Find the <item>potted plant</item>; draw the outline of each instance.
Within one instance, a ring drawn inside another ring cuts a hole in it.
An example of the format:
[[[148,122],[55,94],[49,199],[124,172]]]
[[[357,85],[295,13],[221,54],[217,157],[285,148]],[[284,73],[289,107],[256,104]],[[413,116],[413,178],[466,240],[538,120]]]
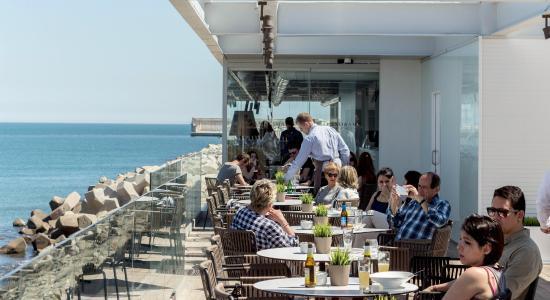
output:
[[[277,190],[276,197],[276,201],[279,202],[284,202],[285,200],[286,192],[285,194],[286,188],[287,187],[283,184],[276,184],[276,192]]]
[[[349,282],[349,278],[351,263],[350,252],[347,250],[338,248],[331,252],[330,260],[330,264],[328,268],[330,278],[330,282],[332,286],[347,286]]]
[[[322,224],[314,226],[313,230],[314,238],[314,242],[316,247],[317,253],[324,254],[328,254],[330,251],[332,240],[332,233],[331,226],[326,224]]]
[[[281,171],[277,171],[275,174],[276,185],[277,184],[283,184],[283,185],[285,184],[285,180],[284,178],[285,174]]]
[[[300,196],[299,200],[300,199],[302,203],[301,206],[302,211],[305,212],[312,212],[313,210],[313,202],[314,198],[313,198],[312,194],[306,193],[301,195]]]
[[[328,209],[323,205],[318,205],[315,210],[315,215],[313,218],[314,225],[323,224],[325,225],[328,224]]]

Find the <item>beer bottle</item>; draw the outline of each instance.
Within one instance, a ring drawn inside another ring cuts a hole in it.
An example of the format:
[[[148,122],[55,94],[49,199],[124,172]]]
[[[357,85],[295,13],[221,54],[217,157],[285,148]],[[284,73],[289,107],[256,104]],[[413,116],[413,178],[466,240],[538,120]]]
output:
[[[305,287],[315,287],[316,285],[315,263],[314,257],[313,254],[313,244],[309,243],[311,244],[308,244],[308,249],[307,256],[305,264]]]
[[[342,209],[340,219],[341,217],[341,228],[346,228],[348,224],[348,214],[346,204],[346,202],[343,202],[342,205]]]

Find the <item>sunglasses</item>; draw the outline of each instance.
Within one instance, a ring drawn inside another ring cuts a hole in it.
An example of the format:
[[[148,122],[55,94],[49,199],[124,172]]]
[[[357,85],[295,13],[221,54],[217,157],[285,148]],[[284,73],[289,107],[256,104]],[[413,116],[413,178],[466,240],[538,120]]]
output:
[[[329,177],[336,177],[339,175],[336,173],[327,173],[326,176]]]
[[[488,207],[486,209],[489,216],[493,217],[497,215],[502,218],[506,218],[510,213],[516,213],[519,211],[515,210],[509,210],[500,208]]]

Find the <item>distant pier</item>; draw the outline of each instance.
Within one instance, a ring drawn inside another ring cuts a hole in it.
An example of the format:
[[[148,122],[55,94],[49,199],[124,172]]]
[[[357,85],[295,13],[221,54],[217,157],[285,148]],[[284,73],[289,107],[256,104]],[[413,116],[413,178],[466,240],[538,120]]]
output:
[[[213,136],[222,137],[222,125],[223,121],[222,118],[192,118],[192,127],[191,136]]]

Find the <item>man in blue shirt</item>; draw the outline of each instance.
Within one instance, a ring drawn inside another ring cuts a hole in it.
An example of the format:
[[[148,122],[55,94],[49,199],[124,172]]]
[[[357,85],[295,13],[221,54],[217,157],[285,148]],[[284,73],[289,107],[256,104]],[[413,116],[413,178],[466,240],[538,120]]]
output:
[[[407,239],[431,239],[436,229],[444,226],[448,222],[450,214],[451,208],[448,201],[440,198],[438,194],[440,189],[440,179],[438,175],[432,172],[427,172],[420,177],[418,187],[418,191],[414,186],[408,185],[404,186],[409,191],[409,196],[412,200],[402,205],[399,197],[391,197],[390,204],[387,211],[389,223],[397,230],[396,240]],[[393,193],[396,193],[395,187]]]
[[[350,150],[338,132],[333,128],[329,126],[323,126],[315,124],[310,114],[304,112],[297,116],[296,121],[300,129],[306,136],[303,141],[299,152],[296,158],[290,165],[285,175],[285,180],[290,181],[303,165],[307,161],[308,157],[312,157],[315,168],[314,181],[315,194],[321,186],[322,173],[322,169],[325,164],[332,161],[339,165],[345,165],[349,164]]]

